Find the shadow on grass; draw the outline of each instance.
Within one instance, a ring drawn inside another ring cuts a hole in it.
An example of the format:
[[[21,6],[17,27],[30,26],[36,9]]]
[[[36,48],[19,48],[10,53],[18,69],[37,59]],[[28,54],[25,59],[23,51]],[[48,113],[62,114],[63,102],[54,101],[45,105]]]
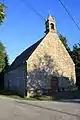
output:
[[[11,98],[23,100],[28,100],[37,101],[35,100],[44,101],[55,101],[59,102],[72,103],[80,103],[80,92],[75,93],[77,92],[66,92],[56,93],[52,96],[42,95],[44,96],[38,96],[27,98],[27,96],[21,97],[23,96],[20,96],[15,92],[9,90],[5,91],[7,90],[0,90],[0,95],[3,95]],[[65,97],[64,95],[65,93]]]
[[[37,101],[35,100],[44,101],[52,101],[52,97],[50,96],[38,96],[27,98],[27,96],[24,96],[24,97],[17,94],[17,93],[10,90],[5,91],[7,90],[0,90],[0,95],[2,95],[12,98],[24,100],[30,100]]]
[[[5,96],[11,98],[17,99],[21,99],[24,100],[24,97],[20,96],[15,92],[8,90],[0,90],[0,95]]]
[[[8,90],[0,90],[0,95],[7,95],[5,96],[17,95],[15,92]]]

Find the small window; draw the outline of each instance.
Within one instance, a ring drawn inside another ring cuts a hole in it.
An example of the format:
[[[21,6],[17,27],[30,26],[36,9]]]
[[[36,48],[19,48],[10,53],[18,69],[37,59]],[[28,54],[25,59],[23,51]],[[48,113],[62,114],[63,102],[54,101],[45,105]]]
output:
[[[54,25],[55,24],[51,23],[51,29],[54,29]]]

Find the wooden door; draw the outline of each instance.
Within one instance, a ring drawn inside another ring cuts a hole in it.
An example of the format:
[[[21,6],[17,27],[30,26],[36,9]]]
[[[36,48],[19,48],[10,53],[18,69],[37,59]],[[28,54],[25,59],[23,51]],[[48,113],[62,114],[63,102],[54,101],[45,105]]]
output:
[[[57,91],[58,89],[58,78],[53,76],[51,79],[51,85],[52,93]]]

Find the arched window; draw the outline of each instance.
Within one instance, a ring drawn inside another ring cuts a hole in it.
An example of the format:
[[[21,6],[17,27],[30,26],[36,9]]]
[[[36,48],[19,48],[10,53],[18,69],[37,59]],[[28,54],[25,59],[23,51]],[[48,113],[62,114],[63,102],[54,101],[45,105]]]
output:
[[[54,25],[55,24],[51,23],[51,29],[54,29]]]

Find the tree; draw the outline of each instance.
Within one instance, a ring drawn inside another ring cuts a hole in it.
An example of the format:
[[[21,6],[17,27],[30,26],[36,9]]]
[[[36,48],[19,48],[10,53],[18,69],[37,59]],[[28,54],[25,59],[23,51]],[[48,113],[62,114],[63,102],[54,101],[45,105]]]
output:
[[[71,55],[75,64],[76,72],[76,84],[80,90],[80,43],[78,43],[79,44],[76,44],[73,46],[73,50]]]
[[[2,42],[0,42],[0,72],[5,71],[7,69],[8,65],[8,56],[6,52],[5,48]]]
[[[60,34],[59,37],[65,47],[69,54],[71,53],[71,51],[68,45],[66,37],[64,37],[64,36]]]
[[[0,88],[3,88],[4,84],[4,73],[8,68],[9,64],[8,63],[8,56],[6,52],[5,48],[2,42],[0,42]]]
[[[1,90],[4,86],[4,73],[8,68],[8,56],[5,49],[4,45],[0,42],[0,88]],[[3,20],[4,20],[6,16],[5,11],[6,7],[1,1],[0,4],[0,26],[3,22]]]
[[[6,6],[2,3],[0,2],[0,25],[2,23],[6,16],[4,10],[5,12]]]

